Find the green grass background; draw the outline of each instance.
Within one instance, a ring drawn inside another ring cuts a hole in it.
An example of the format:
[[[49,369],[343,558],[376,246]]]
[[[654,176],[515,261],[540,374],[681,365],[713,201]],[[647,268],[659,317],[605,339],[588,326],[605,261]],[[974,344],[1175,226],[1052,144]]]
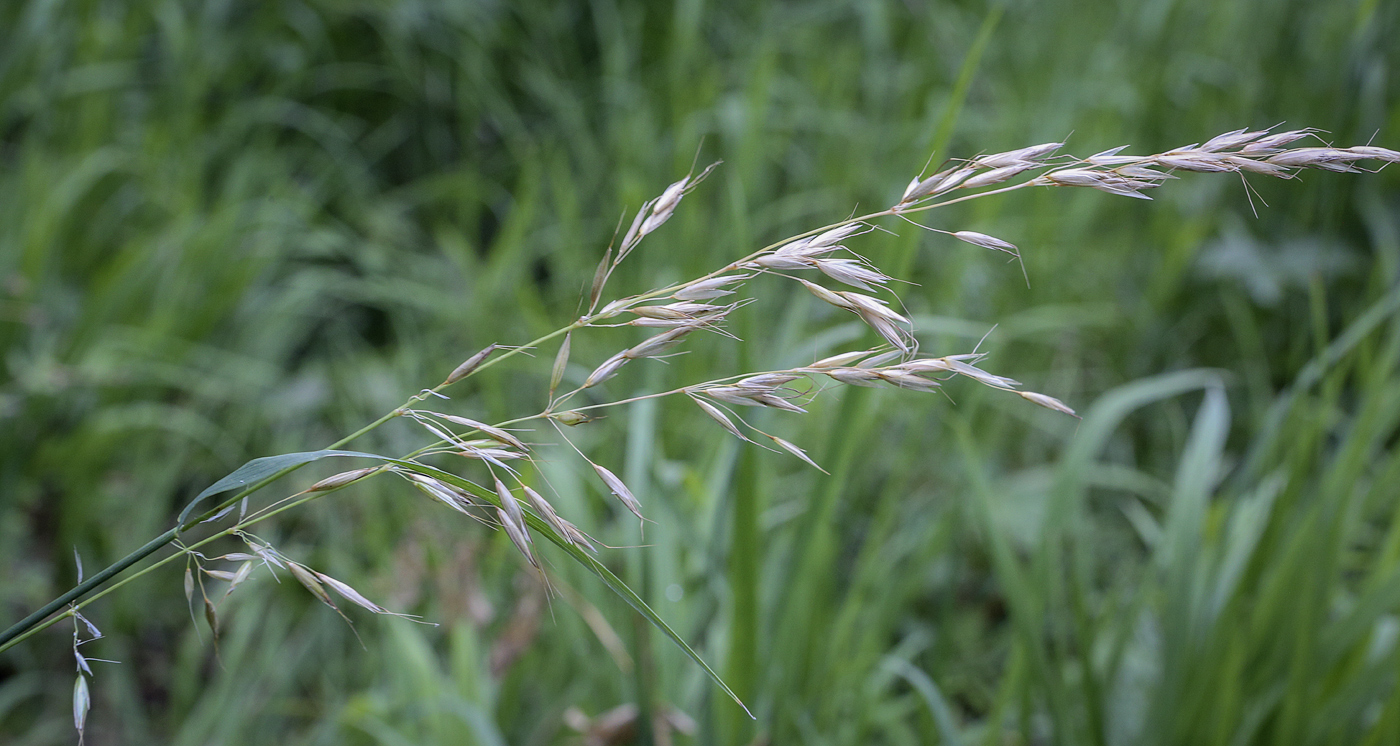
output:
[[[825,477],[787,456],[743,448],[683,400],[638,404],[573,432],[581,448],[625,478],[654,520],[642,548],[606,551],[605,560],[697,648],[758,715],[740,712],[677,650],[562,554],[543,550],[555,595],[549,595],[506,540],[386,478],[334,495],[259,531],[289,554],[436,628],[352,612],[363,647],[339,618],[291,583],[261,575],[228,599],[218,658],[203,621],[191,623],[175,569],[154,574],[91,606],[85,613],[109,635],[84,650],[97,664],[87,744],[579,744],[562,713],[576,706],[589,715],[639,702],[648,713],[675,707],[694,719],[679,744],[1390,744],[1400,742],[1400,168],[1373,175],[1310,173],[1293,182],[1256,182],[1258,218],[1236,176],[1186,175],[1147,203],[1092,192],[1042,190],[988,199],[928,215],[946,230],[979,230],[1019,244],[1032,282],[991,253],[894,223],[852,245],[915,284],[901,289],[928,352],[966,352],[994,325],[986,367],[1075,406],[1082,423],[960,380],[948,396],[827,390],[806,416],[761,413],[754,419],[807,449],[832,475]],[[615,293],[695,277],[769,242],[895,199],[935,149],[939,159],[1066,139],[1081,156],[1130,142],[1133,153],[1198,142],[1235,127],[1315,126],[1339,144],[1400,146],[1400,4],[1371,0],[616,2],[291,0],[279,3],[65,0],[0,3],[0,625],[8,625],[72,585],[75,547],[92,573],[168,527],[193,494],[252,457],[321,448],[435,382],[487,343],[518,344],[567,323],[622,214],[682,175],[699,154],[726,162],[648,239],[613,280]],[[767,278],[749,288],[758,301],[734,317],[743,346],[713,336],[667,364],[637,362],[606,384],[615,399],[852,348],[870,336],[796,287]],[[64,626],[0,655],[0,742],[71,743],[72,642]],[[450,411],[493,422],[539,410],[553,348],[454,388]],[[611,545],[643,544],[635,523],[564,448],[543,463],[563,514]],[[638,337],[631,330],[576,335],[570,380]],[[424,432],[396,421],[357,445],[400,454],[425,444]],[[266,494],[290,493],[332,467],[298,473]]]

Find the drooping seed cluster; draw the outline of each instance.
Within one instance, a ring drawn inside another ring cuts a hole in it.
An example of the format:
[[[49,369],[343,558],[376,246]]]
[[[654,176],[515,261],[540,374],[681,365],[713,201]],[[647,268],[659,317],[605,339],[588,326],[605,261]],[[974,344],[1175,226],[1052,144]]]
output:
[[[755,444],[758,436],[820,470],[800,446],[755,428],[735,411],[742,407],[757,407],[799,414],[830,384],[939,392],[951,377],[960,377],[1017,395],[1038,406],[1074,416],[1074,411],[1055,397],[1023,389],[1018,381],[979,368],[984,355],[976,353],[921,358],[912,320],[881,295],[895,279],[847,245],[874,228],[881,217],[903,218],[956,201],[1037,186],[1084,187],[1141,200],[1180,172],[1256,174],[1291,179],[1302,168],[1355,174],[1363,161],[1398,162],[1400,153],[1381,147],[1290,147],[1318,133],[1310,129],[1279,132],[1239,129],[1200,143],[1149,156],[1124,155],[1125,145],[1081,159],[1057,154],[1065,143],[1053,142],[952,162],[932,176],[912,179],[894,206],[777,243],[696,280],[600,304],[609,278],[628,255],[672,216],[680,202],[717,164],[670,184],[658,197],[643,204],[618,244],[604,253],[593,278],[586,312],[565,330],[550,372],[548,405],[533,418],[572,428],[595,419],[590,410],[622,404],[635,398],[568,408],[575,396],[598,394],[629,362],[668,356],[699,330],[726,336],[725,321],[751,300],[724,300],[760,276],[774,275],[793,280],[823,302],[857,317],[885,343],[878,347],[836,354],[800,368],[733,376],[638,398],[683,394],[730,435]],[[307,492],[337,490],[379,472],[394,472],[435,501],[503,532],[531,565],[540,567],[531,534],[551,531],[553,540],[587,552],[597,552],[594,540],[559,514],[512,464],[532,459],[535,447],[504,427],[463,416],[405,407],[397,413],[416,421],[440,442],[415,458],[446,452],[483,464],[490,473],[490,486],[445,474],[411,459],[388,466],[347,471],[316,483]],[[339,582],[291,561],[246,536],[253,554],[231,554],[222,558],[244,562],[238,571],[204,570],[204,575],[229,581],[230,589],[245,581],[255,562],[285,569],[328,604],[326,587],[374,613],[389,613]],[[569,371],[574,333],[587,328],[624,326],[658,330],[655,334],[602,360],[570,392],[556,393]],[[618,475],[580,453],[606,490],[628,511],[644,522],[641,503]],[[1016,244],[978,231],[929,229],[979,247],[1020,257]],[[493,344],[467,359],[448,376],[444,386],[474,375],[502,347]],[[823,277],[848,289],[834,289],[818,283]],[[814,270],[821,275],[796,276]]]
[[[1244,128],[1226,132],[1207,141],[1148,156],[1121,155],[1128,146],[1119,146],[1079,160],[1050,159],[1065,143],[1049,143],[963,161],[926,179],[916,179],[908,186],[895,210],[902,212],[958,189],[971,190],[999,184],[1031,170],[1050,169],[1023,184],[1029,186],[1086,187],[1117,195],[1141,199],[1152,199],[1142,192],[1159,187],[1166,181],[1177,177],[1172,172],[1229,173],[1253,174],[1290,179],[1301,169],[1314,169],[1345,173],[1359,173],[1365,170],[1356,164],[1369,160],[1386,164],[1400,162],[1400,152],[1376,146],[1287,148],[1291,144],[1317,135],[1318,131],[1310,128],[1274,133]]]
[[[985,356],[977,353],[931,358],[906,359],[903,350],[870,349],[840,354],[819,360],[806,367],[765,373],[741,378],[731,383],[713,383],[688,387],[683,390],[705,413],[733,435],[747,441],[753,442],[735,423],[736,418],[748,429],[776,440],[787,450],[810,462],[801,450],[755,428],[735,413],[721,407],[734,406],[765,407],[804,414],[807,410],[793,401],[815,392],[814,386],[805,391],[791,386],[795,381],[824,378],[840,384],[867,387],[889,387],[919,391],[938,391],[948,376],[963,376],[990,387],[1013,392],[1038,405],[1073,416],[1074,411],[1055,398],[1038,393],[1018,390],[1021,384],[1015,380],[984,371],[973,364]]]
[[[184,575],[184,594],[193,614],[194,597],[197,590],[200,595],[206,621],[217,645],[222,630],[218,610],[224,600],[262,568],[273,574],[277,569],[288,573],[311,594],[350,623],[349,619],[327,589],[343,599],[372,613],[397,617],[424,624],[417,616],[394,612],[372,601],[347,583],[291,559],[267,542],[245,531],[234,532],[247,546],[247,552],[232,552],[212,558],[191,549],[186,550],[187,563]],[[350,484],[376,472],[385,471],[383,467],[354,470],[335,475],[319,482],[307,491],[324,491]],[[204,586],[206,577],[227,583],[223,593],[215,600]],[[238,563],[235,569],[211,569],[206,562],[221,561]]]
[[[606,252],[590,294],[590,310],[574,327],[626,326],[661,329],[658,333],[599,362],[574,391],[555,397],[571,354],[572,332],[564,338],[550,375],[550,405],[542,415],[559,424],[575,426],[593,419],[586,411],[564,407],[573,396],[611,380],[630,361],[666,356],[701,329],[725,335],[724,321],[747,302],[715,303],[760,275],[771,274],[793,279],[824,303],[855,315],[889,347],[838,354],[799,369],[758,374],[684,387],[668,394],[684,393],[710,418],[732,435],[749,442],[761,434],[780,448],[816,466],[800,447],[753,427],[734,411],[741,407],[762,407],[800,414],[821,390],[819,380],[843,385],[937,391],[953,375],[1016,394],[1034,404],[1073,416],[1073,410],[1055,397],[1021,389],[1019,382],[978,368],[980,353],[920,358],[912,320],[881,296],[894,279],[847,245],[850,240],[874,229],[870,219],[928,210],[938,198],[1036,186],[1086,187],[1137,199],[1184,171],[1253,173],[1289,179],[1301,167],[1354,173],[1363,159],[1396,162],[1397,152],[1371,146],[1288,148],[1291,144],[1316,134],[1308,129],[1276,133],[1240,129],[1198,144],[1150,156],[1122,155],[1123,146],[1082,159],[1056,155],[1065,143],[1053,142],[957,161],[933,175],[912,180],[896,205],[883,212],[854,219],[769,247],[704,277],[660,291],[617,299],[595,311],[610,273],[640,242],[672,215],[678,202],[713,169],[677,181],[639,210],[615,252]],[[528,457],[523,443],[504,441],[477,421],[414,413],[470,428],[493,441],[468,441],[424,423],[460,454],[500,468],[510,458]],[[1011,242],[977,231],[932,229],[967,243],[1020,258],[1019,248]],[[572,524],[562,523],[546,500],[531,489],[528,504],[569,542],[592,547]],[[635,497],[610,470],[589,461],[605,488],[640,519],[642,514]],[[531,562],[528,535],[511,509],[500,509],[497,521]],[[834,289],[793,274],[813,270],[849,289]],[[509,502],[496,482],[503,506]]]

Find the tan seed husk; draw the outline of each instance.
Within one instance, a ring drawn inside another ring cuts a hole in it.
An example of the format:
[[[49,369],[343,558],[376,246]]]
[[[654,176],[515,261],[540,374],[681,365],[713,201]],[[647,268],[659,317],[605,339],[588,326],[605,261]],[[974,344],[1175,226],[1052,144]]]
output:
[[[836,293],[823,287],[799,278],[798,281],[814,295],[825,302],[843,309],[855,311],[855,307],[848,301]]]
[[[790,453],[796,456],[814,468],[825,473],[829,473],[808,456],[804,450],[790,442],[777,436],[769,435],[768,437],[774,441],[779,446]]]
[[[313,571],[316,578],[323,584],[334,590],[345,599],[376,614],[389,614],[388,610],[369,600],[350,586],[336,579],[321,573]]]
[[[597,385],[615,376],[619,369],[629,360],[625,352],[616,354],[606,360],[595,369],[587,378],[583,384],[583,388],[589,388]]]
[[[213,635],[217,639],[220,635],[220,628],[219,621],[216,609],[212,602],[208,598],[204,598],[204,607],[205,617]]]
[[[855,367],[862,368],[878,368],[904,356],[900,350],[891,350],[886,352],[875,355],[858,363]]]
[[[308,568],[295,562],[288,562],[287,567],[298,582],[325,604],[338,611],[338,608],[317,578],[314,572]]]
[[[973,175],[962,184],[964,188],[973,189],[1001,183],[1027,170],[1037,167],[1038,163],[1024,161],[1013,165],[997,168]]]
[[[590,308],[596,305],[600,297],[610,269],[610,264],[612,252],[611,247],[606,251],[595,272],[590,292]]]
[[[822,371],[836,381],[850,385],[869,387],[880,387],[883,380],[876,371],[861,368],[842,367]]]
[[[655,201],[648,201],[642,205],[635,216],[633,221],[621,243],[621,255],[625,255],[640,238],[639,233],[641,226],[653,205]]]
[[[498,477],[494,481],[496,493],[501,502],[500,507],[508,513],[513,521],[519,525],[523,525],[524,521],[522,509],[510,490]]]
[[[562,380],[569,359],[571,347],[571,340],[572,332],[566,333],[552,367],[549,391],[551,398]]]
[[[250,577],[255,565],[253,561],[244,561],[231,580],[228,588],[225,593],[225,597]]]
[[[529,451],[527,445],[506,430],[469,418],[453,415],[433,413],[437,416],[457,424],[479,431],[494,441],[524,451]],[[455,442],[461,445],[469,446],[472,444],[456,438]]]
[[[1078,416],[1072,409],[1057,399],[1046,395],[1027,391],[1018,392],[1021,397],[1038,405],[1046,408],[1073,416]]]
[[[1055,143],[1046,143],[982,157],[977,159],[974,163],[985,168],[998,168],[1014,165],[1021,161],[1040,161],[1064,145],[1063,141]]]
[[[878,372],[881,378],[885,381],[899,388],[920,391],[934,391],[942,386],[937,382],[897,368],[886,369]]]
[[[572,539],[566,529],[562,520],[549,502],[539,493],[527,485],[522,485],[522,489],[529,503],[544,520],[563,538],[572,544]]]
[[[367,467],[360,469],[347,471],[322,479],[306,489],[306,492],[317,492],[347,485],[380,470],[383,467]]]
[[[834,246],[864,227],[864,224],[856,222],[843,225],[827,231],[812,238],[806,243],[805,250]]]
[[[687,187],[690,176],[688,176],[669,185],[655,201],[652,206],[653,213],[668,212],[673,211],[679,201],[683,191]]]
[[[709,416],[717,422],[726,430],[742,440],[749,441],[749,439],[739,430],[725,413],[717,407],[691,394],[690,398]]]
[[[595,418],[582,412],[576,411],[564,411],[549,414],[550,418],[560,423],[571,427],[586,423],[591,421]]]
[[[471,374],[498,346],[493,343],[477,353],[473,355],[455,369],[445,380],[445,384],[449,384],[454,383]]]
[[[637,306],[628,310],[632,313],[645,318],[660,320],[687,320],[691,318],[690,315],[665,305],[649,305],[645,306]]]
[[[82,743],[85,726],[86,717],[90,708],[90,693],[86,678],[83,674],[79,673],[74,686],[73,703],[73,712],[74,724]]]
[[[951,234],[958,239],[980,247],[1008,253],[1014,255],[1019,255],[1015,245],[992,236],[972,231],[958,231]]]
[[[255,561],[261,558],[252,554],[241,552],[232,552],[215,558],[233,562],[239,562],[251,560]]]
[[[699,328],[699,324],[690,324],[657,334],[622,353],[628,359],[638,359],[656,356],[665,352],[679,344],[684,338]]]
[[[539,566],[532,553],[529,546],[530,541],[526,530],[523,525],[518,524],[503,510],[497,509],[497,514],[502,526],[512,542],[521,553],[525,556],[532,566],[538,568]]]
[[[817,369],[831,368],[846,366],[868,357],[874,353],[870,350],[862,350],[838,354],[816,361],[807,367]]]
[[[613,495],[619,499],[639,520],[644,520],[640,510],[640,504],[622,480],[605,467],[595,463],[591,465]]]

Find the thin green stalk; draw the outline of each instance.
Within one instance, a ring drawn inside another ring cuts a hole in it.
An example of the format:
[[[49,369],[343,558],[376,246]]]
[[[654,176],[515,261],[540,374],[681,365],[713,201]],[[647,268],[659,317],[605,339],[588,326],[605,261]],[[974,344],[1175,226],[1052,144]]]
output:
[[[177,538],[181,532],[196,525],[271,483],[301,468],[305,464],[297,464],[283,469],[257,482],[211,508],[206,512],[170,529],[68,591],[0,633],[0,652],[5,651],[29,635],[19,636],[49,616],[88,594]],[[576,328],[581,324],[575,322],[484,362],[468,376],[474,375],[529,348],[537,346]],[[421,396],[421,394],[408,400],[401,406],[329,446],[327,450],[339,448],[370,432],[401,414],[402,410]],[[451,384],[445,382],[429,390],[436,394]]]
[[[331,494],[345,487],[338,487],[332,489],[314,493],[303,493],[305,497],[257,515],[228,528],[215,533],[197,542],[184,546],[180,552],[176,552],[149,565],[134,573],[116,581],[80,601],[73,602],[60,614],[37,624],[17,635],[4,646],[0,648],[0,652],[11,647],[69,617],[76,611],[90,605],[103,597],[190,552],[217,540],[234,534],[251,525],[255,524],[310,501]]]

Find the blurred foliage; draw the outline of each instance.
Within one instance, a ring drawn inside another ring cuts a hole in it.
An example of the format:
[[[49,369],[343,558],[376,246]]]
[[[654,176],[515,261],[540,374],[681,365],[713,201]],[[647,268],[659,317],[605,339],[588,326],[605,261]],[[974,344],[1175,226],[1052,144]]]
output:
[[[905,392],[825,391],[811,413],[757,418],[808,449],[833,475],[819,475],[787,456],[741,448],[684,401],[636,405],[577,431],[579,446],[623,476],[648,507],[647,547],[606,551],[606,559],[738,688],[759,718],[751,723],[675,650],[574,565],[545,551],[552,593],[526,568],[505,539],[382,479],[317,503],[261,530],[285,552],[439,628],[355,614],[356,632],[291,582],[250,581],[226,605],[217,656],[203,622],[191,623],[175,571],[140,581],[91,606],[87,615],[108,634],[86,654],[121,662],[97,665],[87,742],[120,743],[512,744],[585,743],[566,723],[635,702],[694,720],[678,743],[918,744],[1392,744],[1400,740],[1400,170],[1256,184],[1252,205],[1237,178],[1188,175],[1147,203],[1055,189],[985,199],[927,216],[940,228],[971,229],[1022,246],[1032,285],[997,257],[900,223],[855,247],[915,283],[901,291],[929,351],[963,352],[995,325],[987,368],[1059,397],[1086,414],[1082,423],[964,383],[948,386],[951,400]],[[1246,125],[1324,128],[1338,144],[1400,145],[1400,5],[1369,0],[629,3],[87,0],[0,3],[0,616],[6,626],[76,581],[73,548],[91,572],[169,527],[173,514],[200,489],[254,456],[321,447],[403,402],[487,343],[518,344],[567,323],[623,211],[632,210],[700,161],[726,161],[615,278],[614,293],[690,278],[783,236],[890,203],[936,148],[938,160],[1068,138],[1072,153],[1130,144],[1152,153]],[[864,332],[790,286],[755,282],[756,300],[733,330],[747,341],[700,340],[669,365],[635,363],[605,388],[614,397],[801,362],[852,343]],[[59,627],[0,656],[0,742],[72,743],[70,638]],[[451,411],[493,422],[538,411],[553,349],[452,391]],[[578,461],[557,448],[542,467],[566,516],[614,546],[643,542]],[[630,338],[625,332],[576,335],[578,378]],[[424,443],[423,432],[394,423],[356,447],[401,454]]]

